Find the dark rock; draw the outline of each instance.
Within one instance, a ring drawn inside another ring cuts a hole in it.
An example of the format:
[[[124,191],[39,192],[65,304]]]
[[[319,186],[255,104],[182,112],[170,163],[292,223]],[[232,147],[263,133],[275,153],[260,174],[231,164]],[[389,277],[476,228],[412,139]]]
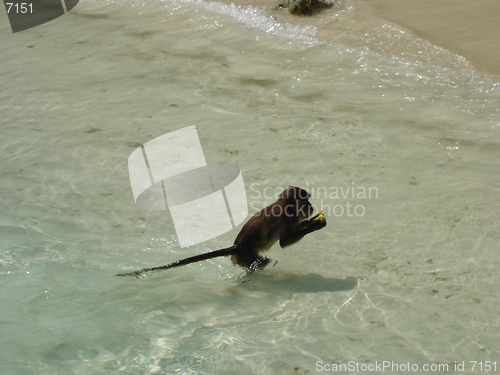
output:
[[[286,0],[279,4],[278,4],[276,8],[284,8],[288,10],[291,14],[298,15],[311,15],[321,10],[333,7],[337,3],[320,0]]]

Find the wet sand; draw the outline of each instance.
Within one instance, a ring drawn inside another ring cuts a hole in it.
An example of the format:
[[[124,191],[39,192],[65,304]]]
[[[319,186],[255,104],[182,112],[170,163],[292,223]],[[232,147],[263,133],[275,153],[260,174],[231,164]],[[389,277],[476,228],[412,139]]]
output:
[[[435,2],[435,0],[421,0],[417,2],[409,0],[356,0],[355,3],[372,11],[375,15],[388,21],[396,23],[412,31],[418,36],[426,39],[433,43],[465,57],[476,69],[478,73],[486,74],[500,80],[500,0],[460,0]]]

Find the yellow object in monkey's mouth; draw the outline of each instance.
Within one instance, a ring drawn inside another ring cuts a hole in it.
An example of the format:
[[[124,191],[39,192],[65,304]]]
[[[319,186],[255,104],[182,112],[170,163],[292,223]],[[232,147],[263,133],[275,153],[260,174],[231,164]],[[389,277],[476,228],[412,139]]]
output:
[[[326,219],[323,213],[323,211],[320,211],[318,215],[313,221],[313,223],[319,221],[326,221]]]

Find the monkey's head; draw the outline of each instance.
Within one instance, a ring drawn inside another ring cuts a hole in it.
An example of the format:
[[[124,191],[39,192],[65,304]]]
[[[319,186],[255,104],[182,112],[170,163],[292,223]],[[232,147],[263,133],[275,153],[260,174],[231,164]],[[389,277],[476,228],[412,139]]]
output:
[[[313,213],[314,209],[312,205],[309,201],[310,195],[307,191],[303,189],[298,187],[291,186],[286,189],[280,194],[280,198],[284,200],[284,212],[286,217],[295,218],[300,221],[309,218]]]

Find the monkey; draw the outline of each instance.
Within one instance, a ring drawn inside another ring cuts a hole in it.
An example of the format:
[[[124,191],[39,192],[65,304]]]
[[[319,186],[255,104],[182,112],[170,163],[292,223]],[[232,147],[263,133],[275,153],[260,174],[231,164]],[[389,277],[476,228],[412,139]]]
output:
[[[282,249],[297,242],[305,236],[326,226],[326,219],[322,211],[312,217],[314,209],[309,201],[310,195],[306,190],[298,187],[291,186],[281,192],[277,201],[259,211],[249,219],[240,231],[231,247],[226,248],[198,255],[177,261],[164,266],[143,269],[138,271],[117,274],[116,276],[140,275],[145,272],[163,270],[181,266],[200,261],[223,256],[230,256],[232,263],[242,267],[248,272],[252,272],[262,269],[272,260],[259,254],[268,251],[278,240]]]

